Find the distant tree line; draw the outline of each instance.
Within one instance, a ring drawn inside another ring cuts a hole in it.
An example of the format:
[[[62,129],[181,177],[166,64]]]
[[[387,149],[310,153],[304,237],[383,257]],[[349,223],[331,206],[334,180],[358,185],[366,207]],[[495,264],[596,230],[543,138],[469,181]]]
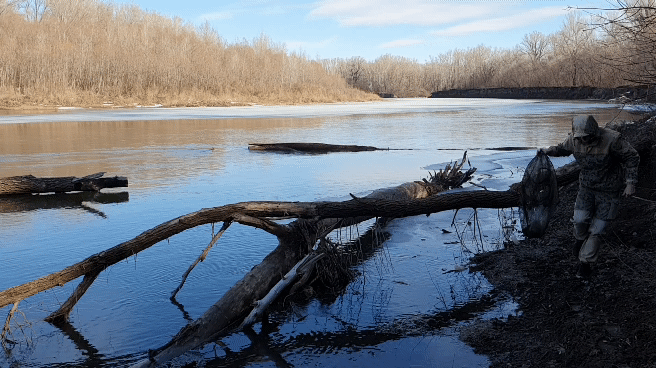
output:
[[[428,96],[431,92],[453,89],[508,87],[574,87],[587,86],[611,88],[631,84],[655,84],[656,77],[656,0],[618,0],[612,9],[591,9],[575,11],[569,14],[558,32],[546,35],[539,32],[535,32],[525,35],[522,42],[513,49],[495,49],[483,45],[465,50],[458,49],[433,57],[426,63],[419,63],[415,60],[389,55],[382,56],[371,63],[360,57],[326,60],[322,63],[331,72],[342,76],[349,84],[365,91],[377,93],[387,93],[402,97]]]
[[[0,0],[0,105],[35,103],[58,104],[81,104],[108,101],[119,103],[134,101],[141,103],[166,103],[170,105],[227,105],[247,102],[270,103],[322,102],[371,99],[375,96],[351,87],[339,76],[327,73],[321,64],[301,54],[289,53],[283,45],[277,45],[264,35],[253,40],[227,44],[207,23],[197,28],[179,18],[170,18],[144,11],[133,5],[117,5],[100,0]]]
[[[169,105],[225,105],[251,102],[272,103],[322,102],[373,99],[372,93],[385,93],[403,97],[429,96],[431,92],[455,89],[506,87],[572,87],[587,86],[611,88],[631,84],[656,84],[656,0],[614,0],[613,9],[580,9],[569,14],[559,31],[552,34],[532,33],[525,35],[521,43],[512,49],[497,49],[482,45],[464,50],[455,49],[431,58],[424,63],[398,56],[384,55],[371,62],[357,56],[345,59],[311,60],[303,54],[288,52],[283,44],[274,44],[265,34],[251,41],[227,43],[207,24],[197,27],[178,18],[170,18],[129,5],[118,5],[100,0],[0,0],[0,106],[30,103],[82,104],[106,100],[117,102],[165,103]]]

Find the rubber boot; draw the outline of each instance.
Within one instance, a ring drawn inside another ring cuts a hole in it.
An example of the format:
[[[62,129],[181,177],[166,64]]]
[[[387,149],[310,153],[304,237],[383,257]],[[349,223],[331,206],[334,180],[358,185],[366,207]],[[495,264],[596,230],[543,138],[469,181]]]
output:
[[[578,259],[579,255],[581,249],[583,244],[584,244],[585,240],[576,240],[572,247],[572,253],[574,257]]]
[[[591,275],[592,272],[590,264],[581,262],[579,265],[576,277],[582,279],[589,279]]]

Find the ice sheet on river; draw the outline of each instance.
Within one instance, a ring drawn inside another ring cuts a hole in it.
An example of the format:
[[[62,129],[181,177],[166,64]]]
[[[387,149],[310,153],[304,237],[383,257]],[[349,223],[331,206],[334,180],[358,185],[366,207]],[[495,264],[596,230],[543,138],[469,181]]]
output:
[[[223,107],[196,107],[166,108],[148,107],[101,109],[83,108],[60,108],[57,113],[50,112],[31,114],[8,115],[0,114],[0,124],[23,123],[113,121],[163,120],[253,118],[310,118],[324,116],[368,115],[434,112],[460,111],[464,109],[474,109],[487,107],[491,103],[486,99],[442,99],[420,98],[404,98],[383,101],[283,106],[265,106],[259,105]],[[495,106],[510,105],[535,105],[536,100],[509,100],[495,99]],[[570,103],[558,107],[559,111],[564,112],[581,107]],[[608,108],[613,106],[601,103],[597,104],[586,103],[586,107]],[[549,110],[553,110],[554,102],[550,102]]]

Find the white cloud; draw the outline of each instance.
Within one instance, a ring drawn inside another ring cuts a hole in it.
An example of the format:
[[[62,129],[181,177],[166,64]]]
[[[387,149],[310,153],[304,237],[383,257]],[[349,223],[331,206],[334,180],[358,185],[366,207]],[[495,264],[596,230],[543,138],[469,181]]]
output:
[[[333,18],[344,26],[384,26],[408,24],[413,25],[435,25],[446,24],[498,14],[503,4],[488,2],[473,2],[467,3],[414,0],[401,1],[397,0],[325,0],[317,3],[317,7],[310,12],[310,17],[321,18]]]
[[[544,7],[546,8],[533,9],[528,11],[507,16],[488,19],[478,20],[431,32],[430,34],[436,36],[460,36],[483,32],[489,32],[502,31],[519,28],[549,20],[553,18],[565,15],[569,10],[563,7]]]
[[[203,14],[198,17],[202,21],[210,21],[223,20],[230,19],[234,17],[234,13],[227,11],[223,11],[219,12],[215,12]]]
[[[400,48],[412,46],[419,45],[424,43],[424,41],[417,39],[400,39],[402,40],[397,40],[385,43],[380,45],[380,48],[388,49],[393,48]]]

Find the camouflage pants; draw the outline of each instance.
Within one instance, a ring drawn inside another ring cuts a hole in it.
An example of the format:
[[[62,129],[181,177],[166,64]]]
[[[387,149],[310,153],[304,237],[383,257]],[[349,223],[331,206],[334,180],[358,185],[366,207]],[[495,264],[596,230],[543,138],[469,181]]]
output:
[[[579,255],[579,261],[586,263],[592,263],[597,261],[599,251],[601,243],[601,236],[604,234],[607,223],[615,218],[618,209],[620,194],[619,192],[603,192],[593,190],[580,186],[576,200],[573,217],[574,235],[576,239],[583,242]]]

